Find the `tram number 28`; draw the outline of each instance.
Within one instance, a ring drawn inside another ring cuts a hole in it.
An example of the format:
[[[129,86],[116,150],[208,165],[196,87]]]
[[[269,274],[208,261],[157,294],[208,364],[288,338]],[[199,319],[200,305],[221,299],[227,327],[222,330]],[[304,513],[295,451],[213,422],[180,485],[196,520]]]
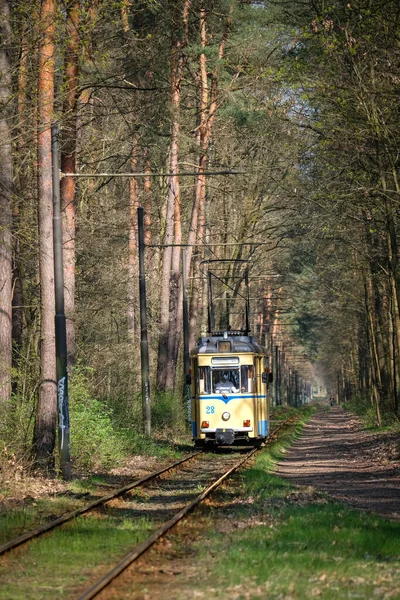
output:
[[[215,412],[215,407],[213,406],[206,406],[206,414],[214,414]]]

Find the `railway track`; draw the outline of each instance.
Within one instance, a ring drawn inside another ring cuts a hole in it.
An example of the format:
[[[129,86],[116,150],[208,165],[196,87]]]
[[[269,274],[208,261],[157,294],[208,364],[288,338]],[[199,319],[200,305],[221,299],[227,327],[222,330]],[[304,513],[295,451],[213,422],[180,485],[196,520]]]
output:
[[[90,600],[94,598],[135,561],[148,550],[155,542],[169,531],[217,488],[231,475],[241,467],[251,456],[260,451],[259,447],[247,452],[245,456],[238,461],[226,471],[200,494],[190,502],[168,521],[165,523],[146,540],[127,555],[111,570],[107,573],[80,596],[77,600]],[[276,435],[282,427],[293,421],[293,417],[290,417],[279,425],[272,433],[266,442],[265,446],[269,445],[276,437]]]
[[[131,551],[117,564],[92,585],[80,596],[78,600],[87,600],[94,598],[138,558],[142,555],[160,538],[171,529],[217,488],[260,449],[253,449],[242,454],[239,460],[237,454],[220,454],[216,457],[197,452],[166,467],[133,482],[83,507],[62,516],[36,529],[21,535],[0,547],[0,553],[8,552],[32,539],[65,523],[85,513],[100,508],[117,499],[120,503],[126,501],[120,497],[126,498],[131,492],[147,483],[146,491],[152,499],[146,503],[147,508],[158,502],[157,498],[163,494],[172,494],[166,501],[169,509],[160,517],[162,524],[150,536]],[[265,445],[272,443],[281,428],[292,421],[292,416],[275,428]],[[174,478],[166,478],[160,479],[160,475],[175,470]],[[193,463],[192,459],[202,454],[202,460],[198,460]],[[199,486],[204,487],[200,494],[197,489]]]
[[[182,464],[187,462],[202,453],[199,451],[177,461],[166,467],[151,473],[124,486],[80,508],[65,514],[34,529],[24,533],[9,541],[0,546],[0,556],[5,553],[49,531],[54,529],[75,518],[103,505],[112,500],[158,477],[163,474],[173,470]]]

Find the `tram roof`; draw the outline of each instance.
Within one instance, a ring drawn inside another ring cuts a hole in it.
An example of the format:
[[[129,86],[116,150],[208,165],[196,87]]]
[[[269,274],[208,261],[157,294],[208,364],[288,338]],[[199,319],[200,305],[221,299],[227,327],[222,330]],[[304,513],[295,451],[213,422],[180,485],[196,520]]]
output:
[[[211,335],[206,337],[201,337],[198,341],[196,346],[190,352],[190,356],[194,357],[200,354],[208,354],[245,353],[266,354],[267,352],[266,348],[258,343],[258,340],[252,336],[232,336],[228,335],[228,337]],[[231,344],[231,349],[228,351],[219,346],[219,342],[225,342],[230,340]]]

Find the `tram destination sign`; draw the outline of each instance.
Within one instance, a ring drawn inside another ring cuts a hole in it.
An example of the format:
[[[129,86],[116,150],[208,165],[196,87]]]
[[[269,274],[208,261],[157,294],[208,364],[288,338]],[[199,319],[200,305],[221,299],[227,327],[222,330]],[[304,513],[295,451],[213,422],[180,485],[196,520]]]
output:
[[[214,366],[239,365],[239,357],[230,357],[232,356],[227,357],[223,357],[217,356],[219,357],[212,357],[211,360],[211,364]]]

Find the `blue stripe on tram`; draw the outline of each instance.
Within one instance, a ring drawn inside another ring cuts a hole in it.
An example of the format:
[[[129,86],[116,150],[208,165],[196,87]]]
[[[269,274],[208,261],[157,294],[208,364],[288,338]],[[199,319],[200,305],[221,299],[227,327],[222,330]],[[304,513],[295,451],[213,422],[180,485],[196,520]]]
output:
[[[197,425],[196,421],[192,421],[192,433],[193,437],[196,437],[197,435]]]
[[[233,395],[226,397],[228,398],[223,398],[222,396],[210,395],[208,396],[203,396],[198,399],[201,401],[212,401],[219,400],[225,403],[226,404],[233,400],[254,399],[256,398],[263,399],[267,397],[265,395],[257,396],[257,397],[253,395]]]
[[[260,420],[262,421],[258,421],[258,435],[260,435],[264,437],[268,435],[269,427],[269,422],[266,420]]]

